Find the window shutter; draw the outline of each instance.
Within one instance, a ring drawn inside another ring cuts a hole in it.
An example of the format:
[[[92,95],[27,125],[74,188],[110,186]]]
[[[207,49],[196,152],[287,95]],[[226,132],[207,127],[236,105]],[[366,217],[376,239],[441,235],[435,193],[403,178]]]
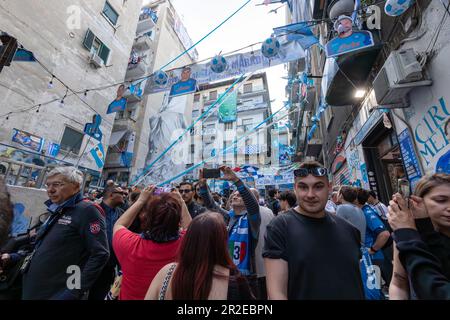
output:
[[[99,55],[100,57],[103,61],[106,66],[108,59],[110,51],[110,49],[105,45],[103,43],[100,49]]]
[[[84,39],[83,44],[88,50],[91,50],[91,48],[93,44],[95,37],[95,36],[90,29],[88,29]]]

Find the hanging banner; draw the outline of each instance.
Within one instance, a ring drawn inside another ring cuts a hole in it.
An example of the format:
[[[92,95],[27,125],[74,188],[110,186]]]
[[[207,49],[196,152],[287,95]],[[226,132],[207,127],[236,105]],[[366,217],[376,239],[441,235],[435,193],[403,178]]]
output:
[[[105,155],[103,145],[100,143],[92,149],[91,148],[90,153],[94,159],[98,168],[100,169],[103,168],[105,161]]]
[[[56,157],[59,153],[60,149],[60,145],[52,142],[49,142],[48,144],[47,151],[47,155],[49,155],[51,157]]]
[[[129,135],[127,147],[125,151],[121,153],[121,161],[123,166],[127,168],[130,168],[132,164],[133,155],[135,142],[135,133],[133,132]]]
[[[84,132],[87,135],[101,142],[102,138],[102,132],[100,129],[101,120],[102,120],[101,116],[97,114],[96,113],[93,117],[93,121],[92,123],[88,123],[85,125]]]
[[[315,44],[319,43],[319,39],[313,33],[311,29],[311,23],[305,22],[299,22],[301,23],[296,23],[280,27],[275,28],[273,29],[276,36],[285,36],[288,41],[295,41],[299,43],[305,50]]]
[[[374,42],[372,34],[370,31],[352,31],[350,35],[344,38],[337,37],[331,40],[326,44],[325,49],[326,54],[327,58],[334,57],[345,54],[351,52],[361,50],[370,47],[374,46]]]
[[[169,96],[171,97],[195,92],[197,89],[197,80],[191,78],[192,69],[187,66],[182,69],[180,79],[178,82],[172,85]]]
[[[125,87],[122,83],[122,85],[120,85],[117,91],[117,95],[115,100],[108,105],[107,114],[108,114],[120,111],[124,111],[126,109],[127,103],[127,99],[123,97],[123,96],[125,92]]]
[[[299,59],[305,58],[306,54],[304,48],[296,41],[282,43],[278,55],[272,59],[268,59],[263,56],[260,50],[250,51],[251,52],[233,54],[225,57],[227,61],[228,67],[223,73],[216,73],[211,70],[211,61],[203,63],[190,65],[191,71],[191,78],[196,80],[198,86],[212,82],[237,77],[241,75]],[[144,93],[145,95],[170,90],[173,85],[180,81],[183,68],[179,68],[167,71],[168,79],[167,84],[163,85],[156,85],[154,81],[147,81]]]
[[[13,130],[12,141],[21,145],[29,149],[33,150],[37,152],[41,152],[44,144],[44,139],[24,131],[20,130],[14,128]]]
[[[229,94],[221,104],[218,111],[219,121],[223,123],[233,122],[236,121],[237,113],[237,91],[233,91],[233,92]],[[219,101],[221,101],[220,98]]]

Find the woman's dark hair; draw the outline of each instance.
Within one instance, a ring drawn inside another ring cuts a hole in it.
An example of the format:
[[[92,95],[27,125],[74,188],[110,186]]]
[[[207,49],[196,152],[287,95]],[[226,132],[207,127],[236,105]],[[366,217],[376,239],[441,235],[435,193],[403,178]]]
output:
[[[283,191],[280,195],[279,200],[283,200],[287,201],[290,207],[294,207],[295,206],[297,201],[295,193],[291,191]]]
[[[0,247],[7,238],[9,234],[11,225],[13,218],[13,206],[10,199],[10,195],[2,179],[0,179]]]
[[[152,197],[146,205],[141,213],[142,221],[142,226],[144,233],[148,234],[152,240],[158,241],[158,240],[162,241],[174,237],[178,234],[181,220],[181,211],[182,209],[181,204],[174,194],[168,193],[162,193],[161,195]]]
[[[139,197],[141,192],[140,190],[137,190],[130,193],[130,201],[133,203],[137,201]]]
[[[357,191],[354,187],[348,186],[342,186],[339,191],[340,195],[341,194],[345,201],[352,203],[357,199]]]
[[[178,264],[173,276],[171,285],[173,299],[197,300],[202,299],[207,299],[211,291],[213,276],[220,276],[214,273],[214,267],[217,265],[230,269],[230,275],[232,271],[238,272],[232,261],[228,251],[228,235],[223,217],[219,214],[214,212],[207,212],[195,217],[190,224],[179,248],[178,255]]]
[[[360,205],[364,205],[366,204],[368,200],[370,195],[369,191],[362,188],[358,188],[357,191],[357,198],[358,202]]]

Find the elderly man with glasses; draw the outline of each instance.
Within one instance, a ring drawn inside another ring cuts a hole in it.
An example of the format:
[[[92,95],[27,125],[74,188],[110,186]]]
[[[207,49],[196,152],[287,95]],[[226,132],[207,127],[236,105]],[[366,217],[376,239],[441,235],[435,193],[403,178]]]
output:
[[[33,252],[26,257],[21,269],[23,273],[23,300],[74,300],[84,298],[101,272],[109,257],[109,251],[106,230],[105,219],[101,208],[92,202],[84,200],[80,192],[84,174],[74,167],[58,167],[49,172],[46,183],[49,200],[45,203],[50,213],[49,217],[37,233]]]

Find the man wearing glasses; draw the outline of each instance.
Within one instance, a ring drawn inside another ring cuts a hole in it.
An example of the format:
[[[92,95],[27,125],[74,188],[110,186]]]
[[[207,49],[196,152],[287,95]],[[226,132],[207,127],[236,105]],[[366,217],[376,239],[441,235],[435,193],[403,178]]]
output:
[[[311,161],[301,163],[299,169],[294,171],[295,180],[294,187],[298,205],[282,215],[275,217],[267,227],[263,256],[265,260],[268,295],[269,299],[288,299],[292,300],[315,299],[364,299],[364,294],[359,266],[360,252],[360,234],[357,229],[343,219],[324,210],[326,205],[331,187],[329,182],[327,169],[317,162]]]
[[[84,298],[101,272],[109,257],[109,252],[106,231],[105,220],[99,208],[92,202],[83,200],[80,190],[83,180],[83,173],[74,167],[57,167],[48,173],[46,184],[49,199],[46,203],[50,215],[36,235],[34,250],[32,254],[26,257],[21,269],[23,273],[23,300],[72,300]]]
[[[119,265],[115,254],[113,250],[112,241],[113,229],[114,225],[124,211],[121,207],[125,204],[125,200],[127,195],[127,192],[117,185],[108,185],[104,191],[103,199],[100,205],[105,213],[106,231],[108,243],[110,250],[110,256],[100,275],[89,292],[89,300],[103,300],[109,291],[114,281],[116,273],[115,270]]]
[[[195,192],[192,184],[188,182],[182,182],[179,187],[179,191],[182,197],[186,204],[192,219],[198,215],[205,212],[206,208],[201,206],[195,201],[194,200],[194,196]]]

